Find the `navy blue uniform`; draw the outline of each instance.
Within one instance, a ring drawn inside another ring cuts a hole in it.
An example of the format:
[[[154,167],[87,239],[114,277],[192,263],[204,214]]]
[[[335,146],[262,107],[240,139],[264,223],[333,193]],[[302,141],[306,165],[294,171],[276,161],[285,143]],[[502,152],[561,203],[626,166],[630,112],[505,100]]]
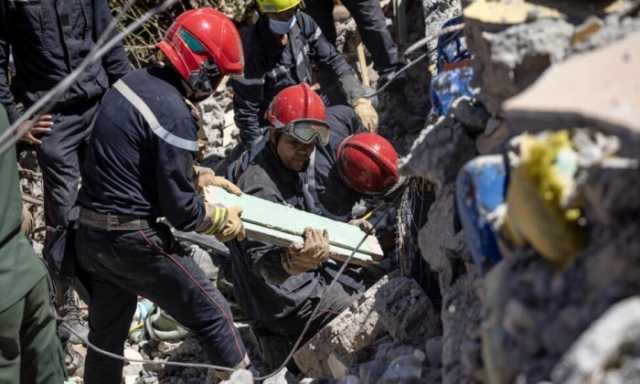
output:
[[[375,69],[380,75],[386,75],[398,69],[399,63],[397,47],[386,25],[386,20],[381,8],[379,0],[343,0],[342,4],[347,8],[356,22],[357,27],[364,44],[372,55]],[[334,0],[315,0],[306,2],[305,11],[314,19],[330,42],[334,45],[337,37],[333,15]]]
[[[194,190],[192,165],[197,148],[197,126],[184,100],[178,75],[168,68],[152,68],[132,71],[106,93],[97,115],[93,134],[90,142],[79,202],[82,207],[77,245],[79,272],[90,293],[90,340],[108,351],[122,354],[138,295],[149,298],[197,335],[213,364],[235,367],[246,358],[246,351],[236,329],[227,302],[173,237],[166,225],[156,223],[156,217],[163,216],[179,230],[190,231],[198,227],[205,217],[204,203]],[[85,367],[85,381],[91,383],[121,383],[122,362],[88,351]],[[141,218],[149,225],[133,230],[105,229],[84,218],[87,213],[108,214]],[[127,89],[147,107],[142,109],[125,96]]]
[[[257,23],[241,31],[246,64],[243,77],[235,77],[231,82],[235,94],[233,103],[236,123],[240,130],[242,143],[248,148],[260,139],[268,122],[263,117],[269,105],[277,93],[286,87],[304,82],[312,84],[312,65],[317,65],[336,75],[349,103],[353,102],[364,95],[364,91],[352,68],[332,44],[328,42],[312,18],[299,10],[296,14],[297,21],[288,35],[289,43],[283,47],[270,29],[267,16],[261,16]]]
[[[233,256],[231,260],[235,297],[254,321],[253,328],[260,342],[265,359],[270,366],[277,366],[285,357],[320,298],[324,296],[326,300],[306,336],[310,337],[324,324],[345,308],[365,287],[360,270],[356,268],[347,268],[332,291],[327,290],[339,266],[330,262],[317,269],[291,277],[282,267],[281,260],[286,248],[248,239],[241,242],[233,241],[231,248]],[[335,106],[328,109],[328,121],[331,127],[331,143],[325,147],[317,146],[307,169],[301,173],[287,170],[280,161],[265,137],[227,168],[227,178],[235,182],[245,193],[338,220],[348,221],[351,217],[351,207],[362,197],[346,187],[335,173],[335,149],[344,138],[360,129],[359,121],[351,108],[344,106]],[[319,196],[325,189],[330,192]]]
[[[15,101],[21,102],[28,108],[76,68],[87,55],[112,19],[106,0],[69,0],[63,1],[49,0],[27,1],[8,0],[0,2],[0,102],[8,109],[10,121],[15,121],[19,116]],[[63,257],[73,246],[66,246],[73,234],[71,229],[78,216],[76,205],[80,162],[79,154],[90,132],[89,128],[99,99],[109,86],[128,71],[129,64],[122,45],[116,45],[101,61],[88,67],[79,78],[49,110],[53,115],[53,130],[42,138],[42,143],[38,148],[38,157],[44,178],[45,219],[47,226],[44,254],[50,266],[59,272]],[[8,67],[10,52],[14,59],[16,74],[10,91],[8,78]]]

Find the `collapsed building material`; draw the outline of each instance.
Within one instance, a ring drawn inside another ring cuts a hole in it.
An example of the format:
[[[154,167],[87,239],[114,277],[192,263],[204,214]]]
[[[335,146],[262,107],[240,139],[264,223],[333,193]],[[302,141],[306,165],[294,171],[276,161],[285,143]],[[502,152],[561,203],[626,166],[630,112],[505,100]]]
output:
[[[512,133],[516,134],[523,131],[534,132],[546,129],[557,129],[586,126],[597,127],[610,134],[619,135],[622,140],[638,140],[637,135],[640,131],[640,75],[640,33],[634,33],[626,38],[602,48],[572,57],[566,61],[553,67],[536,84],[520,95],[506,102],[504,106],[504,115]]]
[[[376,295],[375,306],[381,321],[387,331],[395,341],[411,342],[417,339],[428,338],[441,334],[441,329],[439,315],[428,297],[415,280],[407,277],[398,277],[391,280],[379,289]]]
[[[303,230],[307,227],[327,230],[329,235],[332,258],[338,261],[343,261],[358,248],[351,261],[352,263],[370,267],[376,264],[375,260],[383,258],[383,251],[375,236],[368,236],[358,249],[359,244],[367,235],[357,226],[335,221],[327,218],[245,194],[239,196],[233,195],[218,187],[209,187],[205,192],[205,196],[208,201],[226,206],[239,206],[243,209],[242,220],[248,237],[281,246],[288,246],[294,242],[303,243]]]
[[[596,382],[609,382],[606,376],[613,375],[611,371],[622,370],[626,359],[631,360],[635,377],[639,377],[640,371],[638,363],[640,348],[640,297],[635,296],[617,303],[608,310],[585,331],[566,354],[552,372],[552,379],[554,383],[572,384],[586,384]],[[632,382],[627,380],[620,381],[611,380],[614,382]]]
[[[307,375],[313,377],[344,377],[347,367],[355,361],[355,352],[360,350],[370,345],[383,335],[385,330],[380,320],[380,315],[375,305],[379,291],[390,282],[390,276],[385,276],[363,294],[358,300],[329,323],[295,353],[294,358],[300,369]]]

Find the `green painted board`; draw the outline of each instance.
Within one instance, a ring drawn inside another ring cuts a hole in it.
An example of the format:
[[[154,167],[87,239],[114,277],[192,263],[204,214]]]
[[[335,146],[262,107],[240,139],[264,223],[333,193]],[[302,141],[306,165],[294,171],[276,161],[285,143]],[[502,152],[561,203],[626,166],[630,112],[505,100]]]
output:
[[[287,246],[295,242],[303,243],[302,234],[305,228],[326,229],[329,234],[332,258],[341,261],[347,258],[366,235],[359,227],[330,219],[250,195],[245,194],[238,196],[229,193],[220,188],[214,187],[208,187],[206,193],[207,201],[228,206],[238,205],[243,209],[242,218],[248,237],[281,246]],[[355,254],[351,261],[352,263],[367,266],[375,263],[374,258],[382,258],[383,252],[375,236],[369,236]]]

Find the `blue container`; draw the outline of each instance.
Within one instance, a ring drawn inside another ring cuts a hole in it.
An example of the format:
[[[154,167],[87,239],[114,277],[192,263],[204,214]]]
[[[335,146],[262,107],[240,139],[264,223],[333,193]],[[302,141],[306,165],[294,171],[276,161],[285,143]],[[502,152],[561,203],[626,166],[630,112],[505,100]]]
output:
[[[496,209],[505,203],[507,187],[507,172],[503,156],[499,155],[479,157],[467,163],[458,174],[456,194],[458,214],[463,227],[464,240],[471,250],[474,262],[484,274],[494,265],[499,262],[502,258],[497,242],[497,235],[491,223],[491,218],[496,216]]]

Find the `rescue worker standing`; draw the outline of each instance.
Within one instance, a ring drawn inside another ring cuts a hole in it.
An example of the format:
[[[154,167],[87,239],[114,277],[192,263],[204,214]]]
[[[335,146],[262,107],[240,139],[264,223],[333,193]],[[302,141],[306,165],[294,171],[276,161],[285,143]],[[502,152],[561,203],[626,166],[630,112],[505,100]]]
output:
[[[401,64],[398,57],[398,49],[386,25],[386,21],[379,0],[342,0],[341,3],[346,7],[356,23],[360,35],[364,44],[373,57],[374,67],[380,77],[378,83],[378,88],[389,80],[399,68]],[[305,11],[314,19],[330,42],[335,45],[337,37],[333,16],[334,0],[314,0],[305,2]]]
[[[56,322],[49,300],[49,287],[43,263],[37,259],[31,246],[21,231],[21,200],[15,150],[12,148],[0,154],[0,179],[2,183],[0,187],[0,289],[3,293],[0,299],[0,353],[1,357],[0,382],[4,383],[45,384],[58,384],[63,382],[65,378],[62,349],[56,334]],[[4,108],[0,104],[0,136],[9,126],[7,115]]]
[[[324,304],[306,335],[307,339],[353,301],[365,288],[363,277],[356,268],[347,268],[332,290],[327,290],[340,265],[325,263],[329,257],[329,240],[327,232],[306,228],[304,235],[304,244],[294,244],[287,248],[249,239],[231,243],[232,257],[232,272],[235,296],[253,321],[254,332],[259,340],[263,355],[270,368],[277,367],[284,360],[320,298],[324,297]],[[304,83],[283,89],[274,99],[267,113],[267,117],[271,123],[267,137],[261,150],[252,155],[245,155],[229,168],[230,173],[238,172],[237,184],[246,193],[271,201],[287,205],[310,212],[323,214],[311,188],[319,187],[311,178],[314,173],[308,170],[325,155],[319,151],[328,147],[331,135],[322,98]],[[239,165],[248,156],[249,160],[244,166]],[[334,167],[333,177],[337,177]],[[326,190],[327,195],[334,192]]]
[[[208,7],[183,13],[176,20],[158,46],[166,58],[164,65],[133,71],[121,79],[104,96],[90,143],[79,201],[81,207],[77,243],[79,272],[90,293],[90,341],[104,349],[121,355],[139,295],[148,298],[196,334],[212,363],[228,367],[246,367],[249,362],[244,346],[236,329],[227,302],[175,240],[167,226],[155,220],[163,216],[177,229],[215,235],[221,242],[244,237],[239,208],[205,204],[196,191],[192,166],[197,149],[197,125],[185,98],[195,103],[213,94],[225,75],[241,73],[243,66],[242,48],[239,34],[233,23],[222,14]],[[85,366],[85,382],[120,384],[123,363],[88,350]],[[224,187],[233,192],[239,190],[224,179],[206,176],[197,180],[201,187],[206,183]]]
[[[54,0],[30,1],[0,1],[0,101],[8,111],[10,122],[17,120],[20,114],[16,102],[21,102],[28,108],[73,71],[89,53],[112,19],[106,0],[91,1],[87,0],[58,1]],[[90,124],[101,97],[108,87],[129,71],[129,63],[123,48],[119,43],[101,61],[86,68],[82,76],[55,103],[50,110],[50,115],[43,116],[36,124],[34,133],[24,136],[36,146],[39,164],[43,173],[45,218],[47,229],[43,253],[59,290],[57,306],[64,304],[73,306],[71,291],[67,289],[74,270],[68,268],[74,256],[67,257],[64,264],[65,255],[73,252],[73,228],[78,217],[78,209],[76,204],[80,174],[80,154],[90,133]],[[10,90],[7,70],[11,51],[17,71],[11,89],[16,90],[14,95]],[[60,308],[62,315],[67,316],[70,308]]]
[[[364,90],[353,69],[327,40],[311,17],[298,9],[301,0],[257,0],[260,16],[256,24],[243,31],[243,42],[246,59],[246,66],[244,76],[234,78],[231,83],[235,92],[234,101],[235,124],[239,127],[242,143],[247,148],[256,143],[264,133],[263,129],[268,123],[264,118],[264,114],[275,95],[286,87],[304,82],[312,84],[312,65],[317,65],[336,75],[349,104],[353,107],[367,129],[373,131],[377,128],[378,116],[369,99],[364,97]],[[328,114],[335,113],[329,109]]]

